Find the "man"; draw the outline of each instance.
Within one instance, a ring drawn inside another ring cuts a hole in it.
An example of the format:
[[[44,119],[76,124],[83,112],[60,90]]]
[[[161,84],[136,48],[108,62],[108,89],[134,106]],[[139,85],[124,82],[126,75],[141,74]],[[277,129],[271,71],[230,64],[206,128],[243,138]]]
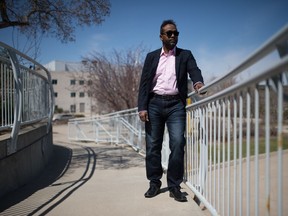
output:
[[[171,198],[184,203],[188,199],[181,193],[180,186],[183,180],[184,170],[184,147],[186,143],[185,137],[186,113],[186,100],[188,92],[187,79],[187,72],[196,91],[203,86],[203,78],[194,58],[191,51],[182,49],[176,47],[179,33],[176,25],[173,20],[164,20],[160,28],[160,38],[163,47],[147,54],[143,69],[139,88],[138,105],[139,116],[141,121],[145,122],[146,142],[146,172],[147,178],[150,182],[150,186],[148,190],[145,194],[146,199],[160,194],[161,180],[163,173],[161,162],[161,152],[165,125],[166,123],[169,134],[169,147],[171,151],[169,158],[167,174],[167,183]]]

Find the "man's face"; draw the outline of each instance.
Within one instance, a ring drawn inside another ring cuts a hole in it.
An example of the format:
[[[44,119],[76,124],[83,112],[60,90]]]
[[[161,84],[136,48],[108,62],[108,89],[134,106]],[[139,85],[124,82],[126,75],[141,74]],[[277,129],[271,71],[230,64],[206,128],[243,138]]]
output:
[[[179,32],[178,32],[176,27],[175,26],[171,24],[167,24],[162,28],[162,32],[160,36],[160,38],[164,46],[169,50],[173,49],[176,45],[177,45]]]

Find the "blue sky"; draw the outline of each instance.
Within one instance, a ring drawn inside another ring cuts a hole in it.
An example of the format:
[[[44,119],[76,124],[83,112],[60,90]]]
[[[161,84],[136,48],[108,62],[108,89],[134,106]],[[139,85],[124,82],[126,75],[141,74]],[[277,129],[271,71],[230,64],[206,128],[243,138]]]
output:
[[[149,50],[153,50],[161,47],[161,42],[159,38],[159,28],[163,19],[174,19],[180,32],[178,46],[182,48],[190,49],[194,55],[200,68],[202,69],[204,77],[217,76],[231,70],[247,57],[283,27],[288,24],[288,0],[201,0],[197,1],[193,0],[147,0],[143,1],[129,0],[111,0],[111,13],[100,26],[77,28],[75,42],[64,44],[52,38],[42,38],[41,54],[38,60],[40,63],[45,64],[53,60],[76,62],[93,51],[109,53],[114,49],[118,51],[124,51],[138,46],[141,44]],[[5,43],[11,45],[12,28],[0,29],[0,40]]]

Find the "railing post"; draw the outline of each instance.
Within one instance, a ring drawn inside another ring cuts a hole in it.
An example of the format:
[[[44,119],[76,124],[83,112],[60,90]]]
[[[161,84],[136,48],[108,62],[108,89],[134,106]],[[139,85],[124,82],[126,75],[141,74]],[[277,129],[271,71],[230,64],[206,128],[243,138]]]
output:
[[[137,140],[138,144],[137,142],[138,149],[140,149],[141,151],[142,147],[142,126],[140,121],[139,119],[137,124],[138,126],[138,142]],[[138,115],[135,116],[138,118]]]
[[[286,86],[288,82],[288,74],[286,70],[286,73],[283,73],[282,80],[279,77],[275,84],[277,86],[278,92],[278,102],[277,123],[278,121],[277,130],[278,153],[278,179],[277,183],[278,187],[278,204],[277,206],[279,210],[278,214],[281,215],[283,214],[283,193],[282,189],[283,185],[283,172],[282,174],[283,166],[283,134],[282,130],[283,124],[283,100],[284,100],[288,101],[288,95],[284,93],[283,89],[284,79],[286,82]],[[280,58],[282,58],[288,54],[288,40],[287,40],[282,43],[278,45],[277,44],[277,48]]]
[[[121,118],[120,120],[121,117],[118,113],[116,117],[113,118],[116,118],[114,122],[116,122],[116,144],[118,145],[120,142],[120,130]]]
[[[288,53],[288,40],[285,41],[281,43],[276,46],[279,54],[280,58],[284,58]],[[288,72],[286,71],[287,72],[282,74],[283,83],[287,85],[288,83]],[[287,101],[288,101],[288,95],[284,93],[284,100]],[[277,80],[276,81],[277,83]]]
[[[19,64],[16,54],[12,51],[8,49],[8,51],[12,67],[15,85],[14,110],[14,121],[10,137],[11,137],[11,143],[8,143],[7,150],[7,154],[9,155],[17,151],[17,143],[18,135],[20,127],[21,120],[22,104],[22,84],[20,71]]]

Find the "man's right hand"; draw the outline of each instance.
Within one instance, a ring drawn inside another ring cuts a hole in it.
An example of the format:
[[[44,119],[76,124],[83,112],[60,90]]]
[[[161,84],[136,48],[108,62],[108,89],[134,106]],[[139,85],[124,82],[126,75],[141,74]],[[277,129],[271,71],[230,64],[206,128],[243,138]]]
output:
[[[139,117],[141,121],[146,122],[144,121],[149,121],[148,114],[149,113],[145,110],[146,111],[140,111],[139,113]]]

